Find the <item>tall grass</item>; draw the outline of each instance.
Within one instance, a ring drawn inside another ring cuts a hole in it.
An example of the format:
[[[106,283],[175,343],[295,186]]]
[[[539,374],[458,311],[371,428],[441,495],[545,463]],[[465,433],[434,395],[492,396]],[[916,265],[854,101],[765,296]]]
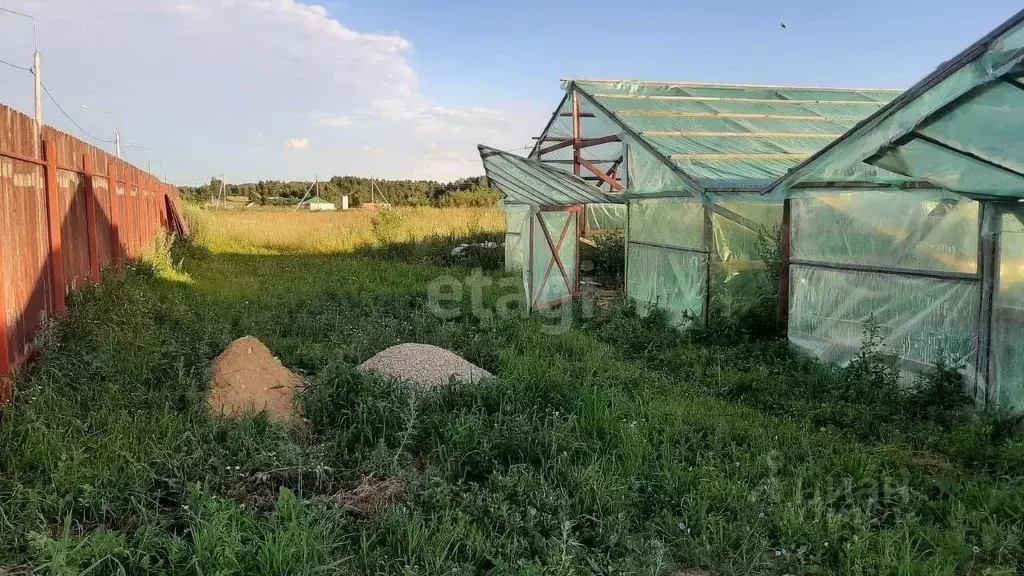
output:
[[[186,211],[193,228],[195,241],[216,253],[267,254],[284,254],[293,253],[316,254],[345,253],[369,246],[378,246],[388,243],[415,242],[439,236],[464,236],[487,232],[499,232],[504,230],[504,216],[497,207],[444,208],[422,207],[399,207],[389,210],[356,210],[329,212],[311,212],[280,208],[256,208],[240,210],[218,210],[189,206]]]

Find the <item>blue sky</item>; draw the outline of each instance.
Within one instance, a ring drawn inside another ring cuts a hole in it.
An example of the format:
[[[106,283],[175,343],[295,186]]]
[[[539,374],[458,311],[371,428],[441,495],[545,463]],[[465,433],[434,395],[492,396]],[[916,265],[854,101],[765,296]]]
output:
[[[110,117],[81,108],[85,104],[118,112],[127,158],[143,166],[152,158],[177,184],[195,183],[221,173],[233,182],[261,179],[306,179],[337,174],[446,179],[481,173],[474,144],[482,142],[509,149],[528,145],[560,98],[560,77],[612,78],[867,87],[906,87],[1021,8],[1008,0],[990,0],[970,6],[945,0],[833,2],[796,1],[638,2],[522,0],[518,2],[377,0],[88,0],[1,0],[3,6],[34,14],[38,20],[45,84],[69,114],[89,133],[106,140],[114,133]],[[32,43],[29,24],[0,15],[0,59],[28,66]],[[31,112],[31,77],[26,73],[0,64],[0,102]],[[85,138],[48,100],[44,104],[45,122]]]

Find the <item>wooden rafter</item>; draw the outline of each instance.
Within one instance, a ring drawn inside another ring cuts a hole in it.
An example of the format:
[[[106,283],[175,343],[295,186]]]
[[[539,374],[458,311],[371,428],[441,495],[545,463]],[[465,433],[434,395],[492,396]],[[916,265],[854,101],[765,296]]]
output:
[[[803,160],[809,158],[811,154],[795,153],[776,153],[754,154],[733,154],[729,153],[723,154],[674,154],[669,157],[675,161],[720,161],[743,160]]]
[[[610,186],[612,190],[617,192],[623,190],[623,186],[619,182],[612,178],[593,164],[579,156],[578,161],[581,166],[586,168],[602,181]]]
[[[798,99],[741,98],[655,95],[610,94],[604,93],[595,93],[594,97],[612,99],[649,100],[712,102],[735,102],[758,103],[785,104],[793,105],[814,104],[859,105],[869,105],[879,107],[884,106],[887,102],[864,100],[832,100]]]
[[[655,111],[629,110],[622,110],[614,113],[619,117],[656,117],[679,118],[723,118],[746,119],[768,119],[814,121],[831,121],[829,117],[814,115],[793,115],[775,114],[741,113],[697,112]]]
[[[557,143],[539,150],[537,154],[539,156],[568,147],[573,146],[577,143],[577,139],[571,138],[546,139],[544,140],[552,140],[557,141]],[[598,138],[582,138],[578,139],[578,147],[583,148],[614,142],[619,142],[619,137],[615,135]]]
[[[818,133],[795,133],[773,132],[731,132],[672,130],[650,130],[641,132],[644,137],[717,137],[758,138],[797,138],[820,139],[832,140],[842,135],[840,134]]]

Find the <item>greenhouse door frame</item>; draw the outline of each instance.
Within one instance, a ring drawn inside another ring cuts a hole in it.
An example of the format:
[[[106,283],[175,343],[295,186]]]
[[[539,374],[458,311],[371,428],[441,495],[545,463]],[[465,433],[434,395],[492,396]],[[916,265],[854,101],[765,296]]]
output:
[[[534,311],[544,310],[573,300],[579,296],[580,262],[579,239],[580,223],[583,213],[582,204],[572,206],[540,206],[537,213],[531,216],[529,229],[530,235],[528,267],[523,267],[529,271],[530,309]],[[551,253],[551,260],[538,287],[534,287],[533,269],[535,254],[534,245],[535,227],[539,223],[547,248]],[[556,267],[569,290],[568,295],[545,302],[539,300]],[[571,265],[575,268],[575,280],[571,280],[564,262],[559,258],[560,251],[574,225],[576,229],[576,236],[570,240],[576,243],[575,260]],[[542,216],[543,212],[566,212],[571,213],[562,230],[558,231],[559,235],[556,243]]]

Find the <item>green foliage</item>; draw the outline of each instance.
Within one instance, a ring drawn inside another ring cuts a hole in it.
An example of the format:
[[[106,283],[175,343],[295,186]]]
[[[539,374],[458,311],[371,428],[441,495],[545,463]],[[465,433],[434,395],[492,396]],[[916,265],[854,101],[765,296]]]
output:
[[[383,209],[374,214],[371,220],[371,227],[374,236],[379,243],[384,245],[394,243],[402,239],[403,235],[404,219],[398,211],[387,209]]]
[[[379,203],[386,201],[396,206],[425,206],[450,207],[495,206],[501,194],[489,188],[485,177],[470,177],[447,183],[430,181],[394,180],[378,180],[349,176],[336,176],[318,184],[320,196],[340,206],[341,196],[349,195],[349,203],[353,208],[372,201]],[[255,183],[225,184],[223,193],[227,196],[244,197],[258,205],[279,206],[296,204],[314,182],[259,181]],[[208,184],[196,187],[180,187],[180,194],[195,202],[207,201],[220,193],[221,181],[215,178]],[[371,194],[371,181],[377,191]]]
[[[704,337],[725,342],[740,340],[760,340],[778,338],[783,332],[778,320],[779,302],[778,295],[782,264],[781,256],[782,226],[762,226],[758,231],[756,245],[759,261],[763,267],[736,273],[718,272],[713,276],[708,325]]]
[[[625,236],[623,231],[615,230],[592,236],[590,239],[594,244],[580,243],[580,257],[583,264],[583,273],[592,277],[604,287],[612,289],[620,289],[624,286],[625,266]]]

